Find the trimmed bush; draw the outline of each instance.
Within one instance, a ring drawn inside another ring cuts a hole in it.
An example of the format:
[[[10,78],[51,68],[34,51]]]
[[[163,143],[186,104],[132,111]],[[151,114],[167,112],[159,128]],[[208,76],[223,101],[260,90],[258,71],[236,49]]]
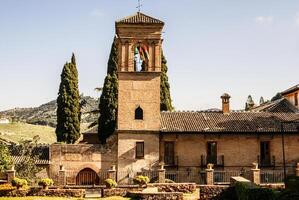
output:
[[[16,189],[16,187],[14,187],[10,184],[6,183],[7,184],[1,184],[0,187],[0,191],[11,191]]]
[[[140,176],[136,176],[133,180],[134,184],[143,185],[147,185],[145,184],[149,183],[150,179],[146,176],[138,175]]]
[[[299,192],[287,190],[286,190],[282,192],[281,192],[278,194],[276,199],[279,200],[299,200]]]
[[[42,186],[44,189],[48,189],[48,187],[53,185],[54,183],[54,181],[52,179],[48,178],[43,178],[45,179],[41,179],[38,183],[38,185]]]
[[[288,178],[287,176],[286,183],[286,189],[288,190],[295,191],[299,193],[299,177],[295,176],[289,176]]]
[[[275,198],[275,194],[273,190],[266,188],[261,188],[254,184],[250,182],[242,182],[244,183],[239,182],[237,183],[236,184],[235,189],[239,200],[274,200]]]
[[[115,180],[111,179],[106,179],[105,182],[106,187],[111,189],[112,188],[118,187],[117,186],[117,184]]]
[[[27,186],[28,184],[27,180],[18,178],[14,178],[12,181],[12,186],[18,187],[16,188],[19,189]]]

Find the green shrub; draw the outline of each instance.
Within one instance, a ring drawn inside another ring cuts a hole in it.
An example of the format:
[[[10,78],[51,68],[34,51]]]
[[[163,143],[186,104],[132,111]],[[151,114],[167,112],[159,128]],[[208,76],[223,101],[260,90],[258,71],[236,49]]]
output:
[[[113,188],[117,187],[117,184],[115,180],[108,178],[110,179],[106,179],[105,182],[105,184],[107,188]]]
[[[286,190],[282,192],[281,192],[278,194],[276,199],[279,200],[299,200],[299,192],[287,190]]]
[[[43,186],[43,188],[48,188],[46,187],[51,186],[55,183],[54,182],[52,179],[48,178],[43,178],[45,179],[41,179],[38,183],[38,185]]]
[[[243,183],[239,182],[237,182],[235,187],[236,193],[238,197],[239,200],[274,200],[275,198],[275,194],[273,190],[266,188],[262,188],[250,182]]]
[[[7,184],[1,184],[0,187],[0,191],[11,191],[15,189],[17,189],[10,184],[6,183]]]
[[[287,176],[286,183],[286,189],[289,190],[299,192],[299,177],[295,176],[289,176],[288,178]]]
[[[146,176],[138,175],[140,176],[136,176],[133,180],[134,183],[140,185],[147,185],[145,184],[149,183],[150,179]]]
[[[16,187],[18,188],[16,189],[19,189],[23,187],[25,187],[29,184],[28,183],[26,179],[14,178],[12,181],[12,185]]]

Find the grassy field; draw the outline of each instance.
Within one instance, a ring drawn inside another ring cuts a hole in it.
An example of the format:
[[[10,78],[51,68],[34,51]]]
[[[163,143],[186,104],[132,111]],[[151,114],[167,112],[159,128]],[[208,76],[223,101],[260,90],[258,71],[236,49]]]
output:
[[[8,124],[0,124],[0,138],[4,139],[5,140],[14,142],[18,142],[23,139],[32,139],[34,136],[39,135],[40,139],[40,143],[46,143],[50,144],[57,141],[56,140],[55,129],[51,127],[45,126],[36,125],[32,125],[24,123],[12,123]]]

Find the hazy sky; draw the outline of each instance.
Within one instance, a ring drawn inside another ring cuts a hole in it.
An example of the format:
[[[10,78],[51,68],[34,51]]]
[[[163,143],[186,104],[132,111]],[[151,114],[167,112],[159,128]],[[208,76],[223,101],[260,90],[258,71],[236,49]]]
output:
[[[168,61],[170,83],[173,101],[177,110],[198,110],[217,107],[221,106],[220,95],[227,91],[232,97],[231,101],[233,110],[243,108],[248,95],[251,94],[257,103],[261,95],[266,99],[271,98],[277,92],[299,83],[299,0],[186,0],[182,1],[166,0],[143,0],[142,12],[162,20],[166,23],[165,28],[163,48]],[[18,107],[26,107],[37,106],[51,100],[56,99],[60,80],[60,73],[65,62],[70,59],[72,51],[76,53],[79,74],[80,93],[96,97],[100,95],[93,90],[98,86],[102,86],[107,66],[107,62],[114,33],[115,20],[136,13],[137,0],[4,0],[0,0],[0,110]]]

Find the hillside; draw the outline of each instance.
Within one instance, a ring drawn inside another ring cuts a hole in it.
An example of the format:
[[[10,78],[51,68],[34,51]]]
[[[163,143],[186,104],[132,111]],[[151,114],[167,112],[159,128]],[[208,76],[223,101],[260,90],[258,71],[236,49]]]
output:
[[[56,111],[57,107],[56,100],[54,100],[49,102],[38,107],[28,108],[17,108],[4,111],[0,112],[0,116],[10,118],[14,121],[22,122],[30,124],[39,125],[49,126],[54,127],[56,126]],[[82,114],[82,123],[91,123],[98,119],[98,115],[96,114],[90,113],[91,111],[99,109],[98,108],[98,100],[94,98],[88,96],[84,96],[83,99],[86,103],[87,104],[83,107]]]
[[[40,138],[40,143],[45,143],[50,144],[57,141],[56,140],[55,129],[51,127],[48,126],[34,125],[23,123],[12,123],[8,124],[0,124],[0,138],[6,141],[11,142],[18,142],[22,140],[26,140],[31,139],[38,134]]]

